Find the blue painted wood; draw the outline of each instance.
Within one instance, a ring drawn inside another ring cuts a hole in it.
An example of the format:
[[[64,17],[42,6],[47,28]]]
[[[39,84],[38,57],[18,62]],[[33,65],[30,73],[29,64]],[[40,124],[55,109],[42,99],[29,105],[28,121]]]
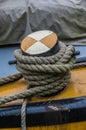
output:
[[[28,104],[26,108],[26,122],[27,126],[45,126],[52,125],[63,124],[75,122],[86,121],[86,96],[82,96],[84,97],[72,98],[66,99],[54,100],[42,102],[37,102]],[[16,128],[21,126],[21,107],[19,104],[18,106],[14,106],[2,107],[0,109],[0,128]]]
[[[14,51],[15,50],[19,48],[19,46],[6,46],[4,47],[0,47],[0,78],[1,78],[14,74],[18,72],[15,65],[9,65],[8,62],[10,60],[14,60],[15,59],[13,55]]]

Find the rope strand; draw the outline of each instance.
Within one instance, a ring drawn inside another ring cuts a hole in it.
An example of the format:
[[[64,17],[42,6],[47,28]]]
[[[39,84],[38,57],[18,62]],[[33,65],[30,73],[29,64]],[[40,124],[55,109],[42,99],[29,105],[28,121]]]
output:
[[[60,41],[59,46],[60,50],[54,55],[46,57],[28,56],[23,55],[21,51],[22,50],[16,50],[14,54],[16,58],[17,62],[16,68],[20,71],[20,74],[16,75],[20,77],[23,76],[30,86],[29,89],[28,89],[21,93],[16,94],[11,96],[0,98],[0,105],[4,103],[6,103],[15,100],[29,97],[36,96],[44,96],[56,93],[63,89],[67,86],[68,82],[69,82],[70,76],[69,70],[73,68],[75,61],[75,59],[74,54],[75,50],[73,46],[69,46],[67,47],[61,42]]]
[[[24,99],[22,104],[21,113],[21,126],[22,130],[26,130],[26,109],[27,99],[25,98],[30,98],[34,96],[43,96],[55,94],[63,89],[68,85],[70,77],[70,69],[72,69],[74,65],[75,61],[75,59],[74,54],[75,50],[73,46],[69,46],[67,47],[62,43],[60,41],[59,46],[60,50],[54,55],[46,57],[28,56],[23,55],[21,51],[22,50],[16,50],[14,54],[16,58],[17,62],[16,66],[17,68],[20,72],[19,74],[16,74],[12,76],[9,76],[5,78],[1,78],[0,81],[0,85],[5,84],[3,83],[8,83],[18,79],[22,77],[28,82],[29,86],[29,89],[27,86],[27,90],[24,90],[23,92],[9,96],[1,98],[0,99],[0,105],[19,99]]]

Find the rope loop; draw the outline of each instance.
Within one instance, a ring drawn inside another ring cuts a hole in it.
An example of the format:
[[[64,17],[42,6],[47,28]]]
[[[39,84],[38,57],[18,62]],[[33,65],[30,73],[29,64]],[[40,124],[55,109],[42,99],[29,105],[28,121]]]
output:
[[[65,82],[64,78],[66,77],[65,75],[69,76],[69,70],[74,67],[73,66],[75,61],[74,55],[73,55],[75,50],[73,46],[70,46],[66,47],[66,45],[61,42],[59,42],[59,46],[60,50],[55,54],[51,56],[44,57],[40,56],[41,57],[33,56],[27,56],[22,54],[21,50],[16,50],[14,53],[15,56],[17,60],[17,66],[16,64],[17,69],[21,72],[26,81],[28,82],[31,87],[38,87],[36,86],[45,87],[47,84],[47,87],[51,85],[52,84],[54,90],[54,86],[56,86],[58,81],[64,80],[64,83],[62,84],[68,83],[67,78]],[[58,89],[53,91],[57,92],[60,90],[60,87],[57,87],[57,88]],[[63,87],[61,87],[62,88],[66,87],[65,86],[64,84]],[[55,92],[51,92],[53,93]],[[46,95],[45,93],[44,95]],[[69,78],[68,79],[69,81]]]
[[[29,88],[23,92],[18,94],[13,95],[8,97],[1,98],[0,101],[0,105],[4,103],[12,101],[18,99],[26,98],[27,97],[38,96],[42,96],[51,95],[56,93],[60,91],[65,88],[68,84],[70,79],[70,69],[72,69],[74,65],[75,61],[75,59],[74,54],[75,50],[73,46],[70,46],[66,47],[66,45],[61,42],[59,42],[59,46],[60,50],[56,54],[49,56],[44,57],[42,56],[28,56],[24,55],[20,49],[16,50],[14,53],[15,57],[17,61],[17,62],[16,66],[20,73],[18,75],[17,73],[17,78],[22,77],[22,75],[27,82],[28,82],[29,86]],[[10,78],[12,78],[11,76]],[[12,80],[13,82],[13,79]]]
[[[16,67],[21,72],[12,76],[9,76],[5,78],[1,78],[0,80],[0,84],[11,82],[20,78],[23,76],[26,81],[27,81],[29,85],[29,89],[27,86],[27,90],[24,91],[20,93],[13,95],[1,98],[0,99],[0,105],[1,105],[8,102],[19,99],[24,99],[23,102],[21,110],[21,126],[22,130],[26,130],[26,106],[27,102],[26,98],[30,98],[29,99],[34,96],[49,96],[55,94],[63,89],[68,85],[70,78],[70,69],[72,69],[74,65],[75,61],[75,59],[74,54],[75,50],[73,46],[69,46],[67,47],[62,43],[60,41],[59,45],[60,51],[55,54],[51,56],[46,57],[28,56],[22,54],[21,50],[16,50],[14,53],[14,54],[16,58],[17,62]]]

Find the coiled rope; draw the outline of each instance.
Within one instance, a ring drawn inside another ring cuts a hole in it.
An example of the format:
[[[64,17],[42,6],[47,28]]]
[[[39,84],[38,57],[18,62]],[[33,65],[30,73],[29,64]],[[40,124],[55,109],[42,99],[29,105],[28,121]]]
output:
[[[59,42],[59,46],[60,48],[59,52],[54,55],[46,57],[28,56],[23,55],[21,51],[22,50],[16,50],[14,54],[17,60],[17,66],[16,64],[17,69],[21,72],[20,73],[15,75],[17,75],[17,78],[13,78],[15,79],[19,78],[23,76],[26,81],[27,81],[29,85],[29,89],[24,91],[24,92],[10,96],[2,98],[0,98],[0,105],[4,103],[5,103],[18,99],[29,97],[31,97],[35,95],[41,96],[45,96],[48,95],[53,94],[60,91],[61,90],[66,87],[68,83],[70,78],[70,74],[69,72],[71,68],[73,68],[75,61],[74,55],[73,55],[75,50],[73,46],[69,46],[67,47],[61,42]],[[10,77],[10,82],[12,80],[13,82],[12,75],[11,78],[10,75],[7,79],[8,79]],[[2,79],[0,79],[0,84],[2,84]],[[3,81],[4,83],[4,80]],[[6,81],[5,82],[6,84]]]
[[[10,81],[10,82],[18,79],[22,77],[22,75],[27,82],[28,82],[29,86],[30,87],[26,90],[22,92],[11,96],[0,98],[0,105],[4,103],[6,103],[15,100],[24,98],[24,101],[22,107],[22,115],[26,115],[25,114],[26,98],[29,97],[29,98],[33,96],[42,96],[51,95],[56,93],[60,91],[66,87],[68,85],[70,77],[70,69],[72,69],[74,65],[75,61],[75,59],[74,54],[75,50],[73,46],[69,46],[67,47],[61,42],[59,42],[59,46],[60,50],[55,54],[51,56],[44,57],[34,56],[29,56],[23,55],[20,49],[15,51],[14,55],[15,55],[17,62],[16,66],[20,73],[9,77],[0,79],[0,84],[6,83]],[[27,119],[23,119],[24,116],[22,116],[22,124],[23,124],[22,129],[25,130],[26,130],[25,121]]]

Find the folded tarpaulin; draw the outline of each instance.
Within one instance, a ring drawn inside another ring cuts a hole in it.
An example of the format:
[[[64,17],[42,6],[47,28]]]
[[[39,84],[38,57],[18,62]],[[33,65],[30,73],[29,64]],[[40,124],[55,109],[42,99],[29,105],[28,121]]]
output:
[[[86,44],[86,0],[43,0],[14,0],[16,1],[10,0],[0,0],[0,45],[9,44],[16,44],[20,43],[23,38],[30,33],[39,30],[51,30],[55,32],[59,36],[59,40],[61,40],[68,44]]]

